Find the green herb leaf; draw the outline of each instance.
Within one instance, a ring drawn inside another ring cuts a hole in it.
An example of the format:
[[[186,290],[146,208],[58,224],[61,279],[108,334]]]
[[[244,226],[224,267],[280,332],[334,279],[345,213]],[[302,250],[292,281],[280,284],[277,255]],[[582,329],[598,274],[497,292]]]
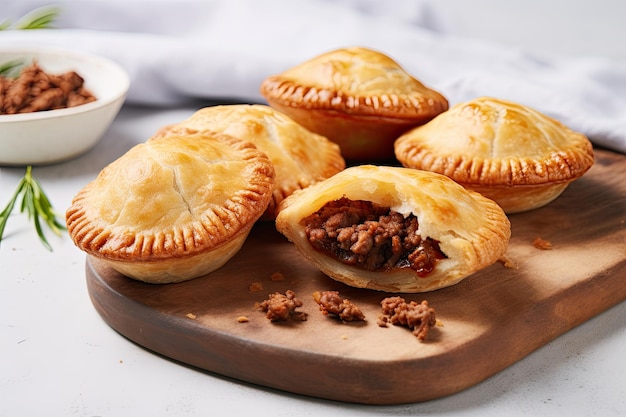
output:
[[[0,76],[4,77],[9,78],[17,77],[24,63],[22,60],[13,60],[0,64]]]
[[[18,22],[14,24],[8,19],[0,22],[0,31],[13,29],[16,30],[27,30],[52,28],[52,24],[60,12],[60,7],[48,6],[36,9],[23,16]],[[20,60],[13,60],[0,65],[0,76],[12,78],[19,75],[18,69],[24,65],[24,62]]]
[[[55,234],[60,235],[62,231],[66,229],[65,225],[57,220],[57,216],[47,196],[38,180],[32,176],[32,166],[27,166],[25,175],[20,181],[8,204],[0,214],[0,243],[9,217],[21,195],[20,212],[27,214],[29,219],[33,221],[36,232],[44,246],[52,252],[52,248],[45,236],[42,226],[42,220]]]
[[[10,20],[6,20],[0,23],[0,30],[7,30],[11,29],[20,30],[27,30],[51,28],[53,22],[60,12],[60,8],[53,6],[48,6],[36,9],[23,16],[17,23],[12,24]]]

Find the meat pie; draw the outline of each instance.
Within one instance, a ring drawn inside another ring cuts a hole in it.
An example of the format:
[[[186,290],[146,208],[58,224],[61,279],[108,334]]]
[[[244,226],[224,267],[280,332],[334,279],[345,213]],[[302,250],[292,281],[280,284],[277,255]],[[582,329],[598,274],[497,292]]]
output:
[[[441,174],[398,167],[363,165],[348,168],[326,180],[294,193],[281,203],[276,221],[276,228],[292,242],[308,261],[332,278],[351,286],[391,292],[423,292],[453,285],[473,273],[497,261],[506,250],[510,236],[510,224],[502,209],[493,201],[466,189]]]
[[[66,213],[66,220],[69,234],[78,248],[103,261],[119,272],[129,277],[152,283],[164,283],[184,281],[210,273],[223,265],[239,251],[255,222],[265,211],[272,196],[275,172],[271,161],[252,144],[224,134],[203,132],[186,135],[173,135],[139,144],[106,167],[74,197]]]
[[[594,164],[594,156],[591,142],[582,134],[571,130],[558,121],[528,107],[505,100],[488,97],[481,97],[474,100],[456,105],[429,122],[406,133],[396,140],[394,146],[397,159],[406,167],[436,172],[450,177],[467,188],[474,190],[498,202],[507,213],[527,211],[544,206],[558,197],[570,183],[584,174]]]
[[[261,84],[261,93],[266,99],[269,105],[283,112],[308,129],[322,135],[339,144],[344,158],[354,161],[373,161],[393,158],[393,142],[397,137],[411,128],[421,125],[448,109],[448,101],[441,93],[425,85],[401,67],[399,63],[381,52],[361,47],[348,47],[327,52],[275,75],[267,77]]]

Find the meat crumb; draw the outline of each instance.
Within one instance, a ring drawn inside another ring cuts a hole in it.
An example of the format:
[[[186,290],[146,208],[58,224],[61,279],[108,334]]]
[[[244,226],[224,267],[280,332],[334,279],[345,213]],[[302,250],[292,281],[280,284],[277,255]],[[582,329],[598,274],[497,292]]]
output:
[[[96,97],[84,87],[84,79],[74,71],[70,71],[64,74],[57,75],[46,73],[36,62],[22,69],[17,78],[0,77],[0,114],[9,114],[28,113],[72,107],[95,101]]]
[[[382,313],[378,320],[379,327],[387,327],[388,323],[405,326],[412,330],[412,333],[417,337],[419,341],[424,341],[428,334],[430,328],[434,326],[437,322],[435,315],[435,310],[429,306],[426,300],[419,303],[412,301],[408,303],[402,298],[397,296],[385,298],[381,301]]]
[[[287,290],[284,294],[277,292],[270,294],[268,299],[260,303],[255,304],[256,309],[266,313],[266,317],[273,322],[278,321],[285,321],[289,320],[300,321],[307,321],[307,314],[296,310],[303,305],[302,301],[298,298],[297,298],[293,290]]]
[[[329,315],[337,317],[345,322],[356,321],[364,321],[365,317],[361,310],[348,299],[341,297],[337,291],[315,291],[313,294],[313,298],[318,305],[321,312],[325,315]]]
[[[270,275],[270,280],[273,281],[283,281],[284,279],[284,275],[280,272],[275,272]]]
[[[249,291],[254,293],[255,292],[259,292],[264,290],[262,283],[258,282],[252,282],[250,286],[249,287]]]
[[[538,249],[543,250],[548,250],[552,249],[552,244],[550,241],[542,239],[541,237],[536,237],[533,241],[533,246]]]

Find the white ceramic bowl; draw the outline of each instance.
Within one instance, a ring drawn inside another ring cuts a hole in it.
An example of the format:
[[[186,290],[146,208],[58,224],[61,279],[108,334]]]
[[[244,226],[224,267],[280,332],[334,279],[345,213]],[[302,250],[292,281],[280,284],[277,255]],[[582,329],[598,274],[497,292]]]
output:
[[[107,130],[123,104],[130,84],[129,76],[121,66],[105,58],[72,51],[47,48],[0,48],[0,65],[17,59],[28,65],[35,59],[44,71],[53,74],[61,74],[72,70],[77,72],[85,81],[84,86],[94,94],[96,101],[69,108],[10,115],[0,113],[0,165],[31,165],[56,163],[73,158],[91,149]]]

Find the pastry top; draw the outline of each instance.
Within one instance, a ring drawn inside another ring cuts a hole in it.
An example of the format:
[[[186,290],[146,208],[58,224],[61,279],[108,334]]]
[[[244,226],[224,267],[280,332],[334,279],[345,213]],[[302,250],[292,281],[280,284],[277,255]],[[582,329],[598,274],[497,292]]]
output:
[[[267,155],[274,166],[276,174],[273,199],[270,203],[265,217],[274,218],[274,210],[280,202],[294,191],[308,186],[329,177],[345,168],[345,163],[338,145],[321,136],[308,130],[282,113],[268,106],[258,104],[252,105],[243,104],[239,105],[226,105],[207,107],[199,110],[186,120],[161,130],[155,137],[159,137],[169,134],[168,132],[191,133],[208,130],[224,133],[242,140],[250,142]]]
[[[305,107],[311,109],[332,110],[368,116],[383,116],[413,119],[431,118],[448,108],[447,99],[440,93],[427,87],[407,72],[396,62],[386,55],[377,51],[360,47],[349,47],[328,52],[278,74],[265,79],[261,86],[261,94],[270,101],[274,100],[293,107]]]
[[[66,214],[68,230],[76,245],[87,253],[112,260],[145,261],[191,256],[220,246],[245,230],[262,215],[269,202],[274,182],[273,166],[267,157],[251,144],[226,135],[203,132],[194,135],[170,136],[137,145],[102,170],[95,180],[86,185],[74,198]]]
[[[296,193],[282,201],[276,223],[277,229],[296,245],[315,264],[323,269],[325,273],[350,285],[394,292],[410,292],[427,291],[451,285],[481,268],[491,264],[501,257],[507,249],[510,232],[510,223],[503,211],[495,202],[465,188],[440,174],[406,168],[386,166],[362,165],[348,168],[328,179]],[[448,257],[440,261],[434,272],[427,277],[416,277],[413,271],[405,269],[389,272],[379,272],[367,271],[327,259],[314,249],[306,249],[309,245],[303,220],[320,209],[327,203],[344,198],[371,202],[407,216],[413,213],[418,219],[420,236],[438,241],[441,251]]]
[[[505,100],[488,97],[481,97],[474,100],[457,104],[431,121],[404,134],[395,143],[396,158],[405,166],[437,172],[448,176],[459,182],[466,184],[520,185],[530,185],[570,181],[584,174],[593,164],[594,158],[591,142],[583,134],[573,131],[558,121],[531,108]]]

